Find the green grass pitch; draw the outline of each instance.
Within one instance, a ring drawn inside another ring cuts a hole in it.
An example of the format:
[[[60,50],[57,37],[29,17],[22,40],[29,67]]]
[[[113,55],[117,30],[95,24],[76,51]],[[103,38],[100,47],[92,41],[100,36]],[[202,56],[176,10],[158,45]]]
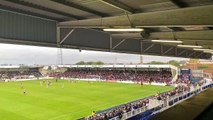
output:
[[[74,120],[82,117],[91,115],[93,110],[97,111],[106,109],[120,104],[125,103],[148,96],[156,94],[157,92],[161,92],[168,91],[174,88],[170,86],[156,86],[144,85],[144,86],[128,84],[117,83],[95,82],[91,83],[83,82],[71,83],[67,81],[59,80],[56,84],[55,80],[51,80],[53,81],[52,86],[46,89],[46,85],[40,86],[40,81],[28,81],[22,82],[24,87],[28,90],[26,95],[22,94],[24,90],[21,87],[21,82],[0,83],[0,120]],[[62,84],[64,84],[64,88],[62,88]]]

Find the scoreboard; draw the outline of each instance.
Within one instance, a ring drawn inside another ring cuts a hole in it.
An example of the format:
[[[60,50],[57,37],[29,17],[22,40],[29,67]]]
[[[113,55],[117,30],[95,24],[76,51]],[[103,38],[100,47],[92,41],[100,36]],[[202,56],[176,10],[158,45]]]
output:
[[[183,80],[191,80],[191,69],[180,69],[180,79]]]

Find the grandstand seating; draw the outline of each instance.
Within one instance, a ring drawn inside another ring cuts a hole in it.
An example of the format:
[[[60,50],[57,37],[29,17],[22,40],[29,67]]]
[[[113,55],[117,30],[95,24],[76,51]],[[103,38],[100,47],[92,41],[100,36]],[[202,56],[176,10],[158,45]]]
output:
[[[139,81],[146,82],[150,82],[163,83],[167,83],[171,81],[172,80],[172,76],[171,71],[132,71],[114,70],[70,70],[72,71],[67,71],[61,74],[59,73],[50,73],[49,76],[52,77],[60,77],[58,76],[69,78],[89,79],[95,79],[93,78],[104,80],[113,80],[126,81],[130,81],[141,82]],[[96,77],[99,76],[99,78]]]
[[[0,80],[4,80],[6,79],[10,80],[25,79],[37,78],[42,76],[42,74],[37,70],[31,69],[33,70],[22,71],[16,70],[18,71],[10,71],[4,70],[6,71],[0,71]]]

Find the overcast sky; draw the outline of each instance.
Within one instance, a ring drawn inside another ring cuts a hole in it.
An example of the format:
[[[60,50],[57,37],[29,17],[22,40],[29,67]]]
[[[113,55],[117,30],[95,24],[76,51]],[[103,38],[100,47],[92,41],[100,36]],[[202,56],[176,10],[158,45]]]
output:
[[[57,48],[42,47],[32,46],[17,45],[5,44],[0,44],[0,64],[51,64],[57,64]],[[80,53],[79,50],[71,49],[63,49],[63,60],[64,64],[73,64],[79,61],[102,61],[106,63],[115,63],[113,62],[122,63],[139,63],[140,59],[140,55],[135,55],[127,54],[103,52],[90,51],[82,50]],[[186,60],[182,58],[180,58],[164,57],[143,55],[144,61],[145,62],[156,61],[160,61],[165,62],[171,60]]]

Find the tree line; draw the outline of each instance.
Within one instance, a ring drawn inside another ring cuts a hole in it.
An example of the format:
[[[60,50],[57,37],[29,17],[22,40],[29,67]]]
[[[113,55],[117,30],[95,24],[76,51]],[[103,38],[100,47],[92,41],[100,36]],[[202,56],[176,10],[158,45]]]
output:
[[[88,62],[82,61],[78,62],[74,65],[104,65],[105,63],[101,61],[90,61]]]

